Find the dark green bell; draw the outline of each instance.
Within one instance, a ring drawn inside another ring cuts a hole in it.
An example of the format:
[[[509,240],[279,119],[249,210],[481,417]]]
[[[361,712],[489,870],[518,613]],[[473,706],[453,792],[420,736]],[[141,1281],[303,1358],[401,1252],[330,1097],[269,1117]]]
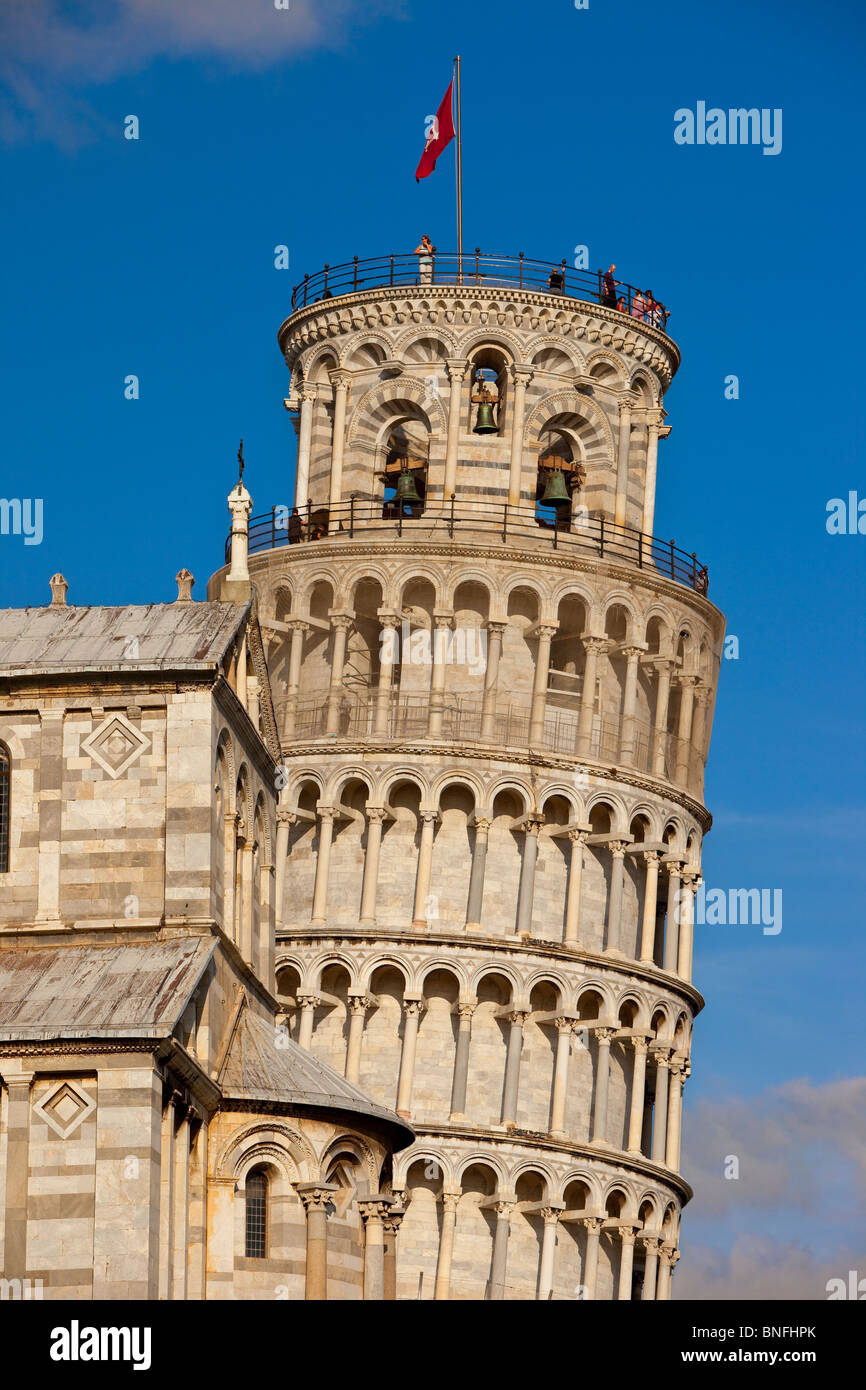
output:
[[[498,433],[497,427],[494,422],[493,413],[493,404],[489,402],[480,402],[477,417],[473,432],[477,434]]]
[[[422,500],[417,490],[413,473],[406,470],[400,472],[396,484],[396,499],[398,503],[419,504]]]
[[[560,468],[552,468],[548,474],[544,493],[539,501],[543,504],[559,506],[569,503],[570,500],[563,473]]]

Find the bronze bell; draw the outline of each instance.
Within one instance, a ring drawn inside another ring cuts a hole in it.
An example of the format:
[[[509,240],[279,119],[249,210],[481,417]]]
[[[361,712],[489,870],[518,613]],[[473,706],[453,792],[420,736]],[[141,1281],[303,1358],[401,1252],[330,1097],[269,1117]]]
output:
[[[396,487],[396,501],[401,504],[420,504],[422,500],[418,492],[413,474],[407,470],[402,470],[397,478]]]
[[[498,430],[493,417],[493,403],[488,401],[483,401],[479,404],[476,422],[473,428],[473,433],[480,434],[497,433]]]
[[[561,468],[556,467],[551,469],[548,473],[545,490],[540,500],[542,504],[561,506],[570,502],[570,500],[563,473]]]

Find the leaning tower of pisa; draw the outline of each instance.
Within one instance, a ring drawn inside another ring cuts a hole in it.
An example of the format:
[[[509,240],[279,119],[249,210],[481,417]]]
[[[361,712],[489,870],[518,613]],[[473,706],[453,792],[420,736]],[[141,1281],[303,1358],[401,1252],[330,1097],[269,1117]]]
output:
[[[632,291],[623,284],[619,310],[606,304],[600,277],[567,273],[563,289],[548,289],[549,265],[477,255],[438,258],[428,279],[409,256],[358,261],[305,278],[279,331],[298,443],[295,519],[280,505],[242,519],[285,755],[277,852],[277,987],[296,1039],[411,1123],[416,1139],[378,1179],[382,1201],[362,1203],[363,1220],[382,1220],[395,1263],[399,1299],[669,1299],[682,1211],[691,1191],[679,1168],[682,1103],[700,994],[692,982],[693,915],[708,816],[702,790],[724,621],[707,597],[707,572],[686,546],[653,534],[658,443],[671,431],[662,402],[680,361],[659,309],[649,321],[632,313]],[[328,1177],[346,1213],[370,1182],[363,1154],[347,1152]]]

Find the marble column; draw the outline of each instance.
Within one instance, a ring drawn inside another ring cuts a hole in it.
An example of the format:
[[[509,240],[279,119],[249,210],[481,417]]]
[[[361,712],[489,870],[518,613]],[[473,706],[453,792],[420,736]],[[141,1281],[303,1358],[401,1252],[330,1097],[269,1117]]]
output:
[[[404,1031],[399,1074],[396,1111],[403,1118],[410,1118],[418,1031],[421,1013],[424,1006],[421,997],[406,997],[403,1004],[404,1018]]]
[[[445,692],[446,665],[448,657],[448,641],[454,618],[452,613],[436,611],[433,616],[434,625],[432,635],[432,663],[427,736],[435,738],[441,737],[442,733]]]
[[[679,681],[681,692],[677,738],[676,783],[683,788],[689,785],[691,742],[691,732],[694,704],[694,688],[698,677],[680,674]]]
[[[565,1136],[565,1118],[567,1094],[567,1081],[571,1048],[571,1038],[577,1021],[572,1016],[562,1016],[555,1020],[557,1033],[550,1130],[551,1136],[560,1137]]]
[[[360,1065],[365,1017],[368,1004],[366,995],[348,995],[349,1027],[345,1072],[345,1079],[357,1086],[360,1080]]]
[[[544,823],[543,815],[531,814],[524,823],[524,848],[519,885],[516,935],[529,938],[532,933],[532,926],[535,874],[537,860],[539,831]]]
[[[630,1301],[632,1296],[632,1284],[633,1262],[635,1239],[635,1231],[629,1227],[621,1226],[619,1230],[619,1236],[622,1248],[621,1253],[617,1297],[619,1301]]]
[[[591,755],[592,747],[593,721],[598,669],[598,658],[600,653],[607,649],[607,639],[589,636],[582,639],[586,655],[578,727],[578,756],[587,757]]]
[[[492,822],[489,818],[476,815],[474,819],[475,839],[473,850],[468,898],[466,927],[467,931],[480,931],[489,833]]]
[[[570,854],[566,901],[564,943],[575,947],[579,943],[581,886],[584,861],[584,847],[590,828],[586,830],[569,830]]]
[[[318,847],[311,919],[311,925],[324,925],[326,921],[329,868],[334,822],[337,812],[335,807],[318,805],[317,809],[318,823]]]
[[[671,674],[676,662],[666,659],[658,659],[654,664],[657,675],[657,685],[653,727],[653,745],[651,769],[654,776],[666,777],[666,769],[667,721],[670,692]]]
[[[331,613],[330,619],[333,636],[333,645],[327,706],[326,735],[332,737],[339,733],[340,708],[343,691],[343,678],[348,634],[354,621],[351,614]]]
[[[334,392],[333,435],[329,499],[329,534],[338,531],[340,522],[339,510],[342,499],[342,476],[345,441],[345,429],[347,397],[351,379],[345,372],[338,370],[329,373]]]
[[[498,678],[504,631],[507,625],[505,622],[489,621],[486,626],[488,636],[487,649],[487,660],[482,708],[480,735],[481,739],[487,741],[494,739],[496,731],[496,709],[498,686]]]
[[[645,1237],[643,1241],[645,1249],[645,1259],[642,1301],[655,1301],[656,1295],[656,1287],[660,1240],[655,1237]]]
[[[457,359],[448,359],[446,363],[450,383],[444,488],[444,500],[448,502],[455,496],[459,449],[461,415],[462,407],[462,388],[467,369],[467,362]]]
[[[543,743],[545,724],[547,689],[549,677],[550,649],[552,637],[558,629],[558,623],[539,625],[536,630],[537,638],[537,648],[534,675],[529,734],[529,744]]]
[[[510,1025],[507,1050],[501,1123],[507,1127],[516,1127],[517,1115],[521,1058],[523,1043],[523,1030],[529,1010],[513,1008],[509,1012]]]
[[[277,826],[275,856],[275,923],[278,928],[285,924],[284,901],[284,894],[288,855],[288,850],[291,828],[297,821],[297,815],[287,810],[278,810],[277,815]]]
[[[514,1203],[508,1201],[498,1201],[495,1206],[497,1219],[495,1230],[492,1260],[490,1287],[490,1301],[501,1301],[505,1299],[506,1289],[508,1244],[510,1232],[510,1218]]]
[[[460,999],[457,1004],[458,1020],[459,1018],[452,1088],[450,1120],[463,1122],[466,1118],[466,1104],[471,1038],[471,1020],[477,1003],[476,999]]]
[[[294,502],[306,522],[305,510],[309,497],[309,476],[314,407],[318,392],[314,386],[302,386],[300,392],[300,414]]]
[[[682,860],[674,859],[667,863],[668,883],[667,906],[665,920],[663,966],[666,972],[675,973],[677,969],[679,932],[681,909],[681,878]]]
[[[443,1191],[441,1198],[443,1211],[435,1280],[434,1301],[448,1301],[450,1294],[450,1281],[457,1213],[461,1193],[457,1191]]]
[[[673,1270],[679,1258],[679,1252],[672,1246],[664,1243],[659,1249],[659,1264],[656,1297],[656,1301],[669,1301],[671,1294],[671,1286]]]
[[[683,1088],[685,1077],[684,1070],[681,1064],[672,1061],[670,1069],[670,1078],[668,1104],[668,1117],[665,1152],[665,1165],[673,1171],[679,1171]]]
[[[295,736],[302,659],[305,634],[309,631],[309,624],[299,619],[288,619],[287,626],[291,632],[291,639],[287,680],[287,695],[284,711],[282,737],[284,743],[291,742]]]
[[[614,521],[617,526],[626,526],[631,423],[631,409],[638,399],[633,392],[622,392],[619,398],[619,432],[617,456],[616,491],[615,498]]]
[[[629,1152],[638,1154],[642,1152],[641,1144],[644,1113],[647,1051],[647,1042],[644,1038],[634,1037],[631,1040],[634,1053],[633,1070],[627,1146]]]
[[[610,1028],[598,1028],[596,1032],[597,1046],[597,1064],[591,1138],[591,1142],[606,1142],[607,1113],[608,1107],[610,1046],[614,1030]]]
[[[401,622],[397,614],[380,611],[378,615],[382,625],[380,636],[380,661],[377,691],[374,732],[377,737],[387,737],[389,733],[393,673],[399,642],[397,631]]]
[[[362,893],[359,917],[360,925],[365,926],[376,925],[376,902],[380,852],[384,821],[386,813],[385,808],[367,805],[366,810],[366,820],[367,824]]]
[[[669,1057],[656,1052],[656,1083],[653,1122],[652,1150],[651,1155],[652,1160],[661,1164],[665,1163],[669,1072],[670,1066]]]
[[[430,886],[435,826],[438,816],[437,811],[421,809],[420,818],[422,823],[418,862],[417,867],[412,926],[416,929],[426,928],[428,924],[427,913],[427,902],[430,892]]]
[[[511,403],[512,425],[510,451],[509,486],[508,501],[510,506],[519,506],[521,501],[521,479],[524,451],[524,440],[525,400],[527,386],[532,378],[532,372],[529,367],[515,365],[511,366],[511,379],[513,387],[513,394]]]
[[[364,1229],[364,1258],[363,1301],[383,1301],[385,1296],[384,1242],[384,1219],[396,1200],[380,1193],[356,1199]]]
[[[647,449],[641,530],[646,537],[651,537],[653,528],[657,469],[657,455],[660,423],[663,413],[647,411]]]
[[[557,1228],[562,1207],[546,1206],[540,1212],[543,1222],[543,1232],[537,1297],[538,1301],[548,1301],[553,1290],[555,1254],[557,1239]]]
[[[312,1040],[315,1011],[321,1001],[317,996],[298,993],[298,1000],[300,1011],[299,1029],[297,1041],[300,1046],[309,1050]]]
[[[626,669],[620,732],[619,755],[621,761],[630,765],[634,765],[635,755],[635,715],[639,661],[642,651],[641,647],[627,646],[622,649],[622,653],[626,658]]]
[[[606,951],[621,952],[620,942],[624,870],[624,860],[627,842],[614,840],[608,843],[612,858],[612,865],[607,917]]]
[[[596,1297],[599,1242],[602,1225],[602,1219],[592,1217],[583,1219],[583,1224],[587,1232],[585,1257],[582,1283],[586,1300],[594,1301]]]
[[[646,875],[640,953],[640,962],[650,964],[654,963],[659,866],[661,858],[661,851],[643,851],[642,856],[646,866]]]
[[[327,1222],[332,1195],[339,1190],[337,1185],[313,1182],[296,1185],[296,1190],[305,1210],[306,1230],[305,1299],[310,1300],[327,1300]]]
[[[676,970],[681,979],[690,983],[692,976],[692,968],[695,896],[699,882],[698,875],[684,869],[680,894],[679,935]]]
[[[397,1206],[392,1206],[383,1218],[384,1246],[384,1301],[397,1301],[397,1240],[400,1226],[405,1212]]]

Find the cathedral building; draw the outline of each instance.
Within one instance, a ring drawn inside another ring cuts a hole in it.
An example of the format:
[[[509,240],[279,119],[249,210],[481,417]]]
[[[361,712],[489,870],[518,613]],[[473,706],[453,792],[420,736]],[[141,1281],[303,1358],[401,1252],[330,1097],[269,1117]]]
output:
[[[680,1170],[682,1103],[700,994],[692,979],[694,901],[710,819],[702,793],[725,624],[696,555],[654,535],[658,444],[671,432],[663,402],[680,360],[663,312],[625,286],[615,307],[599,277],[478,255],[436,258],[422,276],[414,256],[353,263],[306,277],[279,332],[298,440],[295,503],[256,513],[242,479],[230,494],[231,537],[202,604],[183,571],[176,603],[129,609],[68,608],[60,575],[49,607],[0,613],[0,1233],[6,1281],[42,1280],[45,1297],[280,1298],[491,1300],[670,1299],[688,1185]]]

